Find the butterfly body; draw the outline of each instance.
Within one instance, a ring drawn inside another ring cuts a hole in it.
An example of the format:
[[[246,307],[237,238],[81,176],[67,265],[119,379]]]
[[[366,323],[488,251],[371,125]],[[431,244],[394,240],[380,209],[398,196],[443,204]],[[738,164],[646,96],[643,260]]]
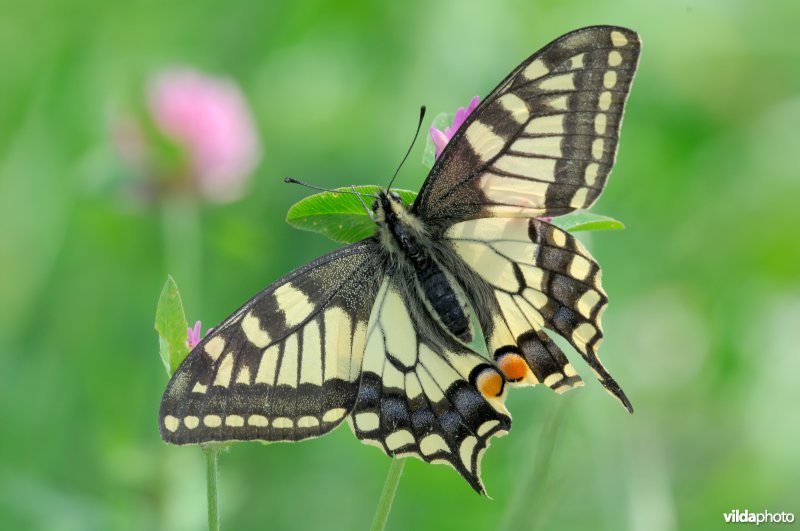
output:
[[[395,258],[394,267],[404,269],[407,273],[398,276],[415,280],[413,284],[417,290],[417,296],[410,299],[421,301],[446,331],[465,343],[469,343],[473,336],[467,302],[463,290],[437,257],[448,250],[430,238],[428,229],[402,202],[398,194],[387,191],[379,193],[374,204],[374,216],[378,223],[378,240],[384,247],[388,255]]]
[[[639,36],[627,28],[595,25],[563,35],[524,61],[503,80],[464,121],[439,156],[413,204],[407,206],[389,189],[378,194],[374,205],[375,235],[326,255],[290,273],[267,287],[220,324],[192,350],[173,376],[160,403],[159,428],[163,440],[176,444],[242,440],[295,441],[325,434],[346,420],[358,438],[394,456],[410,456],[453,467],[477,492],[483,492],[479,460],[493,437],[507,433],[512,422],[503,400],[509,387],[541,384],[558,393],[583,385],[582,379],[550,334],[563,337],[585,362],[605,389],[632,413],[631,402],[596,356],[603,334],[600,321],[608,300],[601,284],[600,267],[588,251],[575,237],[542,219],[589,207],[599,196],[614,163],[622,114],[639,57]],[[486,348],[475,350],[471,345],[473,316],[480,327]]]

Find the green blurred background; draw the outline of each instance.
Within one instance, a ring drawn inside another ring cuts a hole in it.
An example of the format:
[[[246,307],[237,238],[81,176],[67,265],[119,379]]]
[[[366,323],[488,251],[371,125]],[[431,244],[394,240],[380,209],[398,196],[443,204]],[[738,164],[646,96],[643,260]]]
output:
[[[336,246],[318,235],[297,232],[284,224],[284,213],[308,191],[281,183],[286,174],[325,185],[384,184],[407,147],[421,103],[435,115],[485,94],[521,60],[563,32],[595,23],[628,25],[642,34],[643,53],[624,122],[618,164],[595,211],[622,219],[628,230],[589,235],[611,300],[604,322],[607,338],[600,353],[637,408],[630,417],[594,383],[561,397],[540,387],[512,392],[507,401],[515,422],[510,436],[496,440],[483,459],[483,477],[492,499],[478,498],[451,469],[410,460],[401,483],[388,529],[703,529],[723,527],[722,513],[735,509],[800,512],[800,347],[800,246],[797,229],[800,192],[800,2],[548,0],[361,2],[107,2],[89,1],[9,3],[0,6],[0,490],[0,526],[4,529],[204,529],[205,521],[204,465],[198,449],[169,447],[159,440],[155,416],[166,379],[153,326],[157,296],[168,272],[176,273],[190,317],[211,326],[281,274]],[[135,103],[152,73],[177,63],[228,76],[240,83],[254,111],[265,154],[244,200],[222,206],[202,206],[202,259],[183,279],[166,264],[164,217],[158,208],[132,203],[113,184],[124,172],[112,148],[108,127],[115,108]],[[369,525],[389,462],[377,449],[360,444],[344,426],[325,438],[297,444],[239,444],[220,458],[222,529],[364,529]],[[417,189],[425,175],[419,145],[396,184]],[[542,463],[542,430],[559,417],[552,454]]]

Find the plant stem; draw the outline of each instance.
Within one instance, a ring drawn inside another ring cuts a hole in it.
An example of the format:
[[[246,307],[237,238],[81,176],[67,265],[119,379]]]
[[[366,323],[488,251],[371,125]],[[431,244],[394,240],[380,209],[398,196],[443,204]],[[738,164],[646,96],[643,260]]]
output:
[[[384,531],[389,515],[398,487],[405,463],[405,458],[393,458],[390,466],[382,492],[380,496],[370,531]]]
[[[208,531],[219,531],[218,493],[217,488],[218,458],[220,448],[213,444],[201,446],[206,460],[207,485]]]

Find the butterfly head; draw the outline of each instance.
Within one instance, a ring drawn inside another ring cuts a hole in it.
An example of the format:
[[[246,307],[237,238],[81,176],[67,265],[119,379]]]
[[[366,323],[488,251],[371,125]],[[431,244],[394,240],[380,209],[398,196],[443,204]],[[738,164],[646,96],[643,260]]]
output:
[[[380,225],[394,219],[402,219],[406,217],[407,213],[406,208],[403,203],[400,195],[396,191],[380,191],[376,196],[372,204],[373,219]]]

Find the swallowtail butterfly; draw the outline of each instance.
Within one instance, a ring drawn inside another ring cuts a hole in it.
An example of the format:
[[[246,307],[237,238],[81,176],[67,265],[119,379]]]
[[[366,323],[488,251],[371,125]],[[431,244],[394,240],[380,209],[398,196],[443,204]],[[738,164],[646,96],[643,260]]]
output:
[[[170,380],[160,406],[159,425],[163,440],[176,444],[250,440],[293,441],[324,435],[346,420],[357,437],[393,456],[412,456],[453,466],[477,492],[483,492],[479,462],[492,437],[507,433],[512,422],[503,400],[508,387],[541,383],[559,393],[583,384],[581,377],[546,331],[562,336],[577,350],[605,388],[631,412],[631,402],[595,355],[602,336],[600,318],[608,300],[600,282],[600,268],[584,246],[570,234],[541,219],[589,207],[600,195],[614,162],[622,114],[641,49],[637,33],[621,27],[599,26],[576,30],[553,41],[514,69],[464,122],[437,160],[413,204],[404,206],[398,194],[387,189],[377,194],[374,204],[375,235],[326,255],[284,276],[251,299],[211,332],[191,352]],[[483,331],[488,356],[471,349],[473,314]]]

